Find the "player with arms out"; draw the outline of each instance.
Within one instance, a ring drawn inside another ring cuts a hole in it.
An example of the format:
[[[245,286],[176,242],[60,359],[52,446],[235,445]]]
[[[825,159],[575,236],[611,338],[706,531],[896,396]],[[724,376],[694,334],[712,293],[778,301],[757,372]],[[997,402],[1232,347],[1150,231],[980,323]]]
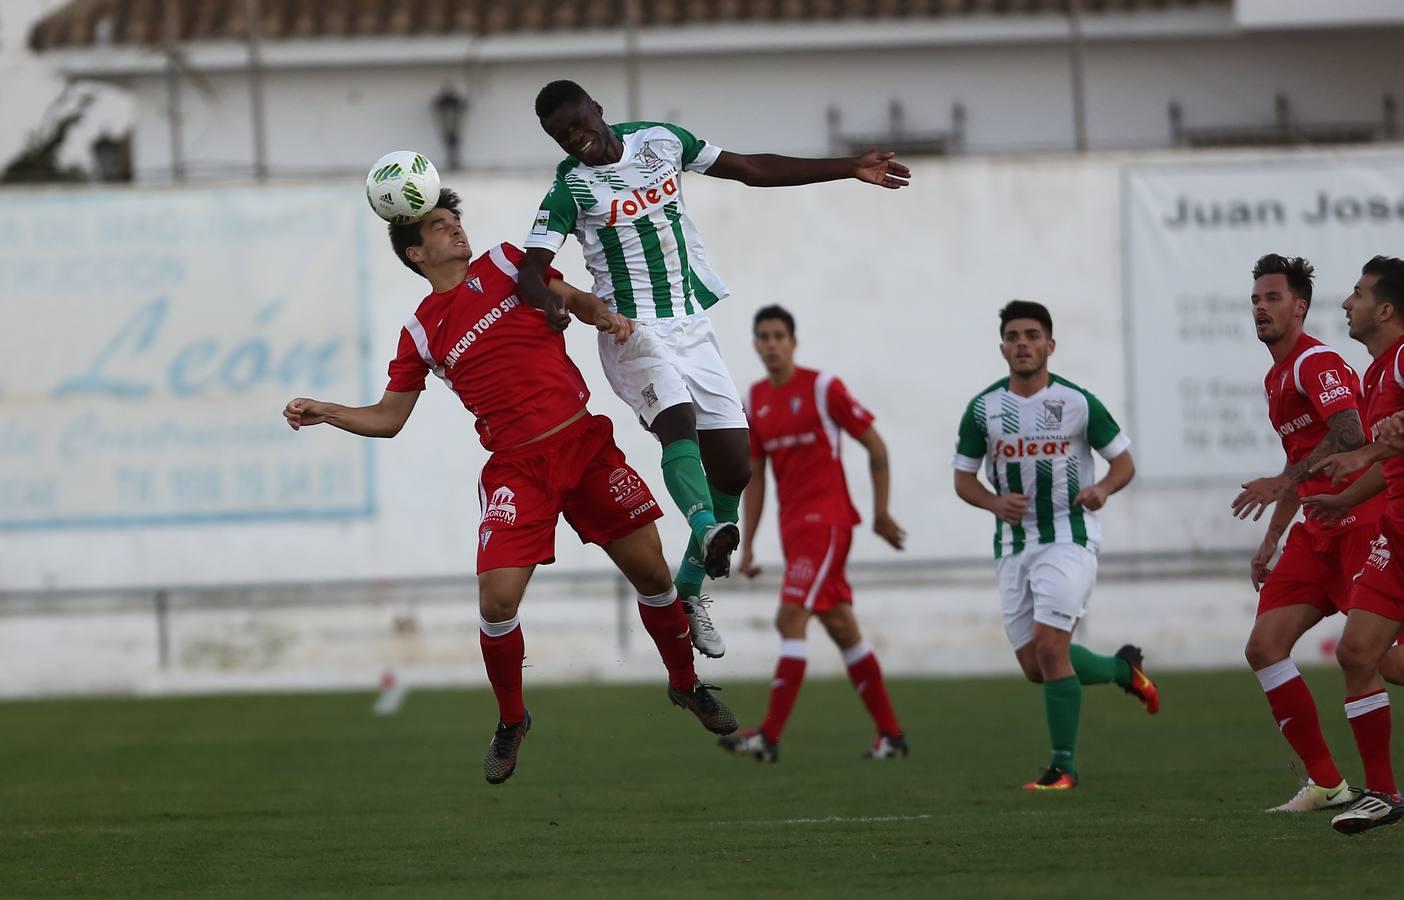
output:
[[[483,447],[491,452],[479,484],[481,511],[477,545],[481,646],[488,675],[499,705],[499,721],[483,764],[486,780],[497,785],[513,775],[521,742],[532,725],[522,695],[523,638],[517,612],[534,567],[554,561],[555,524],[562,513],[584,542],[599,544],[637,591],[639,613],[668,670],[668,695],[717,735],[736,730],[735,717],[696,676],[685,614],[679,604],[654,521],[662,515],[657,503],[614,443],[609,419],[587,413],[587,385],[566,353],[562,334],[516,296],[521,250],[503,243],[475,260],[460,222],[458,195],[444,189],[432,211],[417,223],[389,226],[390,240],[401,262],[430,282],[432,290],[401,331],[397,356],[389,365],[389,385],[379,403],[358,408],[299,397],[289,402],[283,414],[293,429],[324,423],[367,437],[394,437],[408,420],[430,372],[448,384],[472,414]],[[554,270],[547,270],[547,283],[573,314],[613,340],[627,340],[632,324],[590,295],[568,286]]]
[[[845,570],[854,528],[861,520],[849,496],[840,453],[842,431],[857,440],[867,451],[873,486],[873,531],[899,551],[906,535],[888,512],[890,488],[887,449],[869,413],[834,375],[794,365],[796,342],[793,315],[779,306],[766,306],[756,313],[753,325],[754,345],[768,376],[750,387],[748,404],[753,477],[744,494],[744,541],[739,571],[751,578],[761,572],[754,563],[753,542],[763,510],[767,458],[773,467],[780,510],[780,531],[786,566],[776,626],[782,640],[767,711],[759,729],[741,731],[718,740],[723,748],[775,763],[781,733],[798,697],[806,666],[806,631],[811,616],[817,616],[841,653],[852,682],[875,724],[876,736],[865,756],[878,759],[905,756],[909,748],[890,702],[876,654],[859,631]]]
[[[726,645],[711,620],[702,591],[704,578],[725,576],[741,536],[736,524],[740,497],[751,476],[746,416],[705,311],[730,294],[710,265],[696,227],[687,212],[682,189],[683,172],[696,172],[758,186],[791,186],[851,178],[885,188],[904,187],[911,173],[888,154],[871,151],[855,158],[800,159],[768,154],[738,154],[722,150],[673,124],[647,122],[606,124],[601,107],[575,82],[555,80],[539,91],[534,109],[542,127],[566,154],[525,242],[526,256],[521,282],[522,297],[562,327],[569,320],[542,276],[570,234],[578,239],[597,294],[617,313],[638,321],[633,337],[623,345],[605,338],[599,345],[603,369],[614,391],[661,442],[662,471],[669,494],[686,519],[692,532],[675,580],[690,616],[695,646],[708,657],[721,657]]]
[[[1328,478],[1312,474],[1313,468],[1329,456],[1364,445],[1358,377],[1337,352],[1303,331],[1312,296],[1313,268],[1306,259],[1267,254],[1253,268],[1252,310],[1258,339],[1267,346],[1274,362],[1264,377],[1269,419],[1281,439],[1287,461],[1283,473],[1246,482],[1231,506],[1236,516],[1259,518],[1268,505],[1276,503],[1264,537],[1251,562],[1251,580],[1259,595],[1257,615],[1244,652],[1260,683],[1280,731],[1304,765],[1309,779],[1296,795],[1269,812],[1304,812],[1348,804],[1355,798],[1327,747],[1312,694],[1290,656],[1302,634],[1347,603],[1353,575],[1360,569],[1377,534],[1381,501],[1369,500],[1328,522],[1312,519],[1293,525],[1280,559],[1271,566],[1279,541],[1299,509],[1301,496],[1339,492]]]
[[[1009,367],[1009,376],[985,388],[970,402],[961,421],[953,463],[956,494],[967,503],[996,515],[994,549],[1005,631],[1028,681],[1042,684],[1052,756],[1042,777],[1023,786],[1029,791],[1066,791],[1078,786],[1075,753],[1083,686],[1114,682],[1140,701],[1150,715],[1159,711],[1159,691],[1144,672],[1142,650],[1127,644],[1111,656],[1098,655],[1071,639],[1095,583],[1101,531],[1097,511],[1135,476],[1129,441],[1096,396],[1049,371],[1047,361],[1055,348],[1051,315],[1042,304],[1015,299],[1000,310],[1000,350]],[[1105,477],[1095,482],[1093,449],[1110,464]],[[977,479],[982,463],[993,492]]]
[[[1399,684],[1404,673],[1404,650],[1395,646],[1404,630],[1404,573],[1400,566],[1398,548],[1404,545],[1404,427],[1404,320],[1404,260],[1377,256],[1366,263],[1351,295],[1345,301],[1351,336],[1364,343],[1374,359],[1365,376],[1365,421],[1377,437],[1374,443],[1329,457],[1313,465],[1313,471],[1346,488],[1339,495],[1351,498],[1343,502],[1328,496],[1310,496],[1302,500],[1314,516],[1337,517],[1347,510],[1347,502],[1361,502],[1383,490],[1385,503],[1369,554],[1359,563],[1346,604],[1346,623],[1335,653],[1345,675],[1345,711],[1363,763],[1366,789],[1350,807],[1333,818],[1333,828],[1350,835],[1404,820],[1404,811],[1391,762],[1391,706],[1383,680]]]

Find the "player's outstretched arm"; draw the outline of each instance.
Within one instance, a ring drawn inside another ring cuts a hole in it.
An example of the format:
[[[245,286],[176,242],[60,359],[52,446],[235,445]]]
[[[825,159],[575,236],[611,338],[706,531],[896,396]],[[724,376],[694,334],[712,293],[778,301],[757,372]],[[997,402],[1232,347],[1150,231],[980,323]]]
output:
[[[420,391],[400,392],[386,391],[379,402],[371,406],[353,407],[306,398],[297,398],[289,402],[283,412],[290,427],[296,430],[306,426],[328,423],[342,430],[362,436],[391,438],[398,434],[409,417],[417,401]]]
[[[567,310],[582,322],[596,327],[600,332],[614,335],[616,342],[622,344],[628,340],[633,331],[634,325],[633,320],[609,310],[605,302],[593,294],[578,290],[561,279],[553,279],[549,285],[550,290],[564,301]]]
[[[953,474],[956,494],[967,504],[992,513],[1001,520],[1009,524],[1019,524],[1028,506],[1029,498],[1026,494],[1014,494],[996,495],[981,483],[976,473],[956,469]]]
[[[740,572],[751,579],[762,573],[760,567],[754,563],[753,548],[753,541],[762,516],[766,485],[766,456],[752,456],[751,461],[752,476],[743,493],[743,535],[741,560],[738,568]]]
[[[909,168],[896,160],[893,152],[870,150],[855,157],[831,158],[800,158],[771,154],[741,154],[725,151],[704,171],[707,175],[738,181],[753,187],[796,186],[851,178],[889,189],[897,189],[908,185],[912,174]]]
[[[1135,465],[1130,450],[1126,450],[1109,461],[1107,474],[1099,481],[1094,484],[1082,489],[1074,499],[1073,503],[1094,511],[1104,506],[1108,498],[1128,485],[1135,476]]]
[[[873,530],[895,549],[903,550],[906,533],[891,516],[889,510],[890,484],[890,472],[887,448],[876,428],[870,428],[857,439],[867,452],[873,489]]]
[[[523,262],[519,267],[517,285],[519,298],[532,307],[542,310],[552,328],[563,331],[569,324],[570,318],[562,298],[552,291],[547,282],[547,272],[556,253],[543,248],[531,247],[525,250]]]

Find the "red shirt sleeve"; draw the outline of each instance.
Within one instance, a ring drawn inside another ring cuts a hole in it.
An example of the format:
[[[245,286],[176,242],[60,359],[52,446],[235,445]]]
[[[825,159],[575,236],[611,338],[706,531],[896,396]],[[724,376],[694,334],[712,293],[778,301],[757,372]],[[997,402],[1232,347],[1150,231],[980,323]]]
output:
[[[501,245],[504,257],[514,266],[521,267],[525,257],[525,251],[509,243],[505,243]],[[545,282],[549,285],[551,281],[559,279],[564,280],[562,273],[554,267],[548,265],[545,274]]]
[[[407,329],[402,328],[396,357],[391,362],[388,367],[389,381],[387,390],[394,392],[412,392],[425,390],[425,378],[429,371],[428,365],[420,354],[414,341]]]
[[[1359,397],[1358,378],[1341,357],[1333,352],[1320,352],[1302,358],[1297,371],[1298,386],[1324,423],[1335,413],[1347,410],[1359,410]]]
[[[856,439],[868,431],[874,421],[874,416],[851,396],[840,379],[834,378],[829,386],[827,400],[830,415],[848,434]]]

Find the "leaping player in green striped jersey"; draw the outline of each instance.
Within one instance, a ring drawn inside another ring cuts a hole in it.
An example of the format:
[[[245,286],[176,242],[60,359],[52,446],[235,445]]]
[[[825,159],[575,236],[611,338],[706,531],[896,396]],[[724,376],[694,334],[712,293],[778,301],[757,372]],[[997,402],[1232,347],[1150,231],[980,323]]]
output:
[[[1077,786],[1075,750],[1083,685],[1116,682],[1154,714],[1160,708],[1157,688],[1143,671],[1141,650],[1128,644],[1111,656],[1100,656],[1071,640],[1094,584],[1101,533],[1096,512],[1135,475],[1129,441],[1095,395],[1048,371],[1047,360],[1054,350],[1051,315],[1042,304],[1015,300],[1000,311],[1001,352],[1009,366],[1009,376],[981,391],[965,408],[953,462],[956,494],[965,502],[996,515],[994,552],[1005,630],[1027,680],[1042,684],[1053,758],[1042,777],[1024,786],[1026,790],[1068,790]],[[1092,450],[1110,463],[1106,476],[1095,482]],[[976,476],[983,464],[992,492]]]
[[[606,125],[601,107],[575,82],[555,81],[542,88],[534,107],[543,129],[567,154],[523,244],[527,252],[518,283],[521,299],[544,310],[553,324],[564,328],[569,319],[542,277],[569,234],[579,240],[595,293],[615,311],[637,322],[631,339],[622,345],[599,343],[603,369],[614,391],[661,442],[663,481],[693,532],[675,582],[688,614],[694,646],[707,657],[721,657],[726,647],[710,618],[701,590],[705,576],[716,578],[729,574],[730,556],[739,544],[738,513],[740,497],[751,476],[747,419],[705,311],[730,293],[708,261],[696,227],[685,209],[682,172],[698,172],[755,186],[791,186],[852,178],[891,190],[907,185],[911,172],[886,152],[870,151],[853,158],[811,159],[727,152],[675,125],[648,121]]]

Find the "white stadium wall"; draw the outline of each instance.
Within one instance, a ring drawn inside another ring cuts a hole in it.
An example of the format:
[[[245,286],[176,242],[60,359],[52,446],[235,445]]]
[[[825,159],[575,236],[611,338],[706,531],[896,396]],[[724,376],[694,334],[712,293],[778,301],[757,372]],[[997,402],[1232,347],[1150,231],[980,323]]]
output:
[[[400,437],[375,443],[318,427],[296,435],[282,426],[281,405],[298,394],[352,402],[378,398],[400,326],[426,289],[394,256],[355,179],[299,185],[128,191],[11,191],[0,195],[0,420],[0,590],[235,585],[466,576],[471,573],[482,459],[469,416],[442,384],[432,384]],[[1269,359],[1248,328],[1248,271],[1257,254],[1272,250],[1314,257],[1321,273],[1310,327],[1343,343],[1338,305],[1368,255],[1404,252],[1404,153],[982,159],[915,166],[913,187],[892,194],[852,183],[766,191],[690,175],[684,190],[714,262],[734,293],[711,313],[734,377],[742,387],[761,375],[748,338],[754,309],[778,301],[798,317],[799,363],[836,372],[873,411],[893,456],[894,514],[909,532],[907,558],[951,562],[989,557],[992,522],[953,497],[948,463],[958,420],[970,395],[1002,375],[995,312],[1012,296],[1045,302],[1055,314],[1055,371],[1096,392],[1130,431],[1141,466],[1138,481],[1105,511],[1107,556],[1167,559],[1218,560],[1256,547],[1262,526],[1232,520],[1227,507],[1242,476],[1281,468],[1256,384]],[[1171,663],[1232,663],[1253,608],[1246,576],[1107,590],[1105,622],[1125,622],[1141,639],[1165,642]],[[899,622],[872,621],[875,643],[911,644],[900,671],[983,669],[1008,655],[996,625],[993,585],[975,582],[875,592],[874,609],[902,598],[915,605]],[[465,220],[476,250],[522,238],[549,180],[542,174],[449,179],[465,195]],[[628,456],[661,495],[656,445],[603,383],[590,329],[573,326],[567,343]],[[558,569],[602,572],[607,561],[561,527]],[[755,637],[764,670],[769,599],[748,595],[747,614],[728,624]],[[51,622],[0,616],[10,638],[53,660],[42,640]],[[877,567],[899,558],[866,529],[855,540],[853,559]],[[862,450],[850,443],[845,459],[860,511],[870,498]],[[1176,226],[1180,196],[1225,218],[1205,226]],[[772,497],[757,556],[773,565],[779,558]],[[922,633],[965,647],[955,658],[922,653]],[[1194,608],[1221,609],[1213,635],[1195,636]],[[678,515],[661,522],[670,558],[686,539]],[[104,680],[91,672],[31,689],[87,689]],[[573,241],[559,262],[573,282],[588,284]],[[455,672],[470,677],[477,651],[463,640]],[[1159,598],[1137,610],[1109,605],[1151,591]],[[335,616],[303,618],[333,641]],[[116,686],[150,688],[149,678],[129,672]],[[1314,221],[1319,193],[1330,196],[1332,215]],[[596,636],[610,653],[613,619]]]

